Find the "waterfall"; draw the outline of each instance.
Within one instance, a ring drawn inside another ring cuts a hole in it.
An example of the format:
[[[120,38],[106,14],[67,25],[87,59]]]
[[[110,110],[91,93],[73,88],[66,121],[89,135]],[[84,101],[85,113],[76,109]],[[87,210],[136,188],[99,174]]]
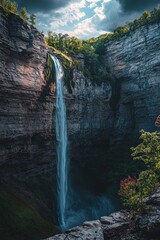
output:
[[[66,114],[66,110],[64,98],[63,93],[63,79],[64,75],[63,68],[60,62],[56,56],[51,56],[52,60],[54,61],[56,74],[56,130],[57,150],[57,180],[58,200],[58,206],[59,222],[61,229],[65,229],[66,225],[66,220],[65,218],[66,210],[67,186],[68,185],[67,156],[67,133]]]
[[[56,84],[56,133],[57,147],[56,145],[57,153],[57,193],[58,213],[58,217],[59,225],[62,231],[70,228],[80,224],[87,220],[92,220],[100,218],[100,216],[108,214],[112,212],[114,208],[110,199],[106,194],[102,196],[98,196],[91,192],[80,186],[76,190],[72,184],[72,179],[69,180],[68,176],[69,160],[67,157],[67,150],[68,144],[67,133],[66,114],[66,110],[64,97],[63,92],[63,80],[64,75],[63,68],[60,62],[56,56],[51,56],[55,66]]]

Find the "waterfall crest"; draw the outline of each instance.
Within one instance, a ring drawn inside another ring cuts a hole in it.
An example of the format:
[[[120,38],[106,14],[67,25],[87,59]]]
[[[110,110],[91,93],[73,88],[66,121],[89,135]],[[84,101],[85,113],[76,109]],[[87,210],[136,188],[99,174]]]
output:
[[[56,56],[51,56],[52,60],[54,61],[56,74],[56,129],[57,151],[57,179],[58,201],[58,212],[59,222],[61,229],[65,229],[66,225],[66,204],[67,192],[68,184],[67,155],[67,133],[66,114],[66,110],[64,98],[63,93],[63,81],[64,73],[63,68],[60,62]]]

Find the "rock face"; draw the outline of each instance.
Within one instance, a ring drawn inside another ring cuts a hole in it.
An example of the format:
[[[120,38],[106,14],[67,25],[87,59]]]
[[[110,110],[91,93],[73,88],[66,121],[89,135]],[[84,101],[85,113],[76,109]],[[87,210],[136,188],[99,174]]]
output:
[[[57,235],[47,240],[66,240],[64,239],[72,240],[76,239],[87,240],[144,240],[148,240],[152,239],[157,240],[159,239],[160,231],[160,188],[155,193],[146,200],[147,203],[151,208],[150,212],[138,217],[136,221],[131,220],[127,211],[122,211],[113,213],[110,215],[105,217],[101,217],[100,222],[99,220],[90,222],[86,222],[81,226],[72,229],[63,234]]]
[[[106,65],[113,77],[117,85],[115,84],[114,88],[117,93],[118,98],[114,105],[115,115],[113,131],[113,139],[120,139],[124,138],[128,135],[136,135],[139,130],[143,128],[148,131],[154,130],[154,124],[156,117],[159,113],[160,105],[160,96],[159,92],[160,86],[160,40],[159,42],[160,34],[160,29],[159,24],[153,24],[155,25],[143,26],[114,42],[106,45]]]
[[[74,181],[78,185],[82,184],[84,186],[88,185],[89,189],[93,188],[93,192],[106,186],[107,178],[107,174],[113,176],[115,171],[110,166],[113,159],[112,155],[106,151],[110,145],[122,143],[126,146],[126,149],[120,150],[116,157],[121,162],[122,151],[129,153],[127,157],[129,158],[131,144],[135,143],[139,136],[139,132],[142,128],[147,131],[153,131],[157,129],[154,125],[156,118],[159,114],[160,104],[160,96],[159,92],[160,88],[160,44],[159,40],[160,34],[160,29],[158,24],[154,24],[149,26],[144,26],[115,41],[106,44],[105,62],[108,72],[111,77],[99,86],[94,86],[90,81],[85,79],[83,75],[75,71],[73,75],[73,79],[71,83],[71,94],[66,93],[68,115],[68,130],[70,145],[70,157],[73,167],[76,161],[77,165],[72,171]],[[106,158],[103,163],[99,163],[104,155]],[[127,168],[131,163],[126,158]],[[77,179],[77,175],[81,175],[81,179]],[[119,168],[115,169],[119,173]],[[100,164],[105,167],[99,167]],[[120,169],[125,168],[123,165]],[[118,160],[114,165],[118,164]],[[137,174],[132,172],[129,174]]]
[[[45,71],[47,52],[42,35],[34,28],[26,24],[17,16],[13,14],[6,14],[0,7],[0,169],[1,181],[10,185],[10,187],[15,189],[27,198],[32,199],[41,210],[46,213],[46,217],[52,215],[48,210],[48,206],[53,210],[53,199],[55,191],[49,183],[53,181],[54,163],[51,158],[55,159],[55,146],[53,126],[53,116],[55,100],[55,94],[49,95],[47,92],[48,87],[45,77]]]
[[[79,72],[75,69],[73,73],[73,77],[72,81],[73,83],[73,87],[71,86],[72,93],[69,95],[67,91],[66,96],[67,111],[68,128],[68,132],[70,143],[74,145],[88,144],[89,146],[93,142],[109,137],[112,122],[111,121],[111,110],[109,105],[109,101],[111,96],[111,87],[109,83],[103,83],[99,86],[91,84],[91,81],[85,78],[82,73]]]

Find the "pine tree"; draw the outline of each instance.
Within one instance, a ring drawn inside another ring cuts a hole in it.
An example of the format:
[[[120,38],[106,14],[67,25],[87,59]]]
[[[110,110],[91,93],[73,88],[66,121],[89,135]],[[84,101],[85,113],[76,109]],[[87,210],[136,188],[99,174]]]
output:
[[[23,7],[21,10],[21,18],[25,21],[27,21],[29,18],[28,17],[26,8]]]
[[[4,8],[6,5],[6,0],[1,0],[1,1],[0,5]]]
[[[8,6],[6,6],[8,11],[14,13],[14,14],[18,14],[18,6],[16,2],[7,1],[6,3],[8,3],[6,5]]]
[[[36,15],[32,14],[31,13],[29,21],[31,25],[35,27],[36,23]]]

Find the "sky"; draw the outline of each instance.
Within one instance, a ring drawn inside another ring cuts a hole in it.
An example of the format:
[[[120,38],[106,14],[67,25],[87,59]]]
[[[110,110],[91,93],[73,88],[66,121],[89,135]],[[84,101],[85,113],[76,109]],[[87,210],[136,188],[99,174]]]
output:
[[[160,6],[160,0],[16,0],[20,8],[21,7],[26,7],[29,13],[34,13],[37,17],[37,28],[47,34],[48,31],[59,33],[67,33],[71,36],[75,36],[82,39],[87,39],[92,37],[96,37],[107,32],[113,31],[117,27],[123,25],[127,22],[131,21],[140,16],[144,10],[151,10],[155,7]]]

